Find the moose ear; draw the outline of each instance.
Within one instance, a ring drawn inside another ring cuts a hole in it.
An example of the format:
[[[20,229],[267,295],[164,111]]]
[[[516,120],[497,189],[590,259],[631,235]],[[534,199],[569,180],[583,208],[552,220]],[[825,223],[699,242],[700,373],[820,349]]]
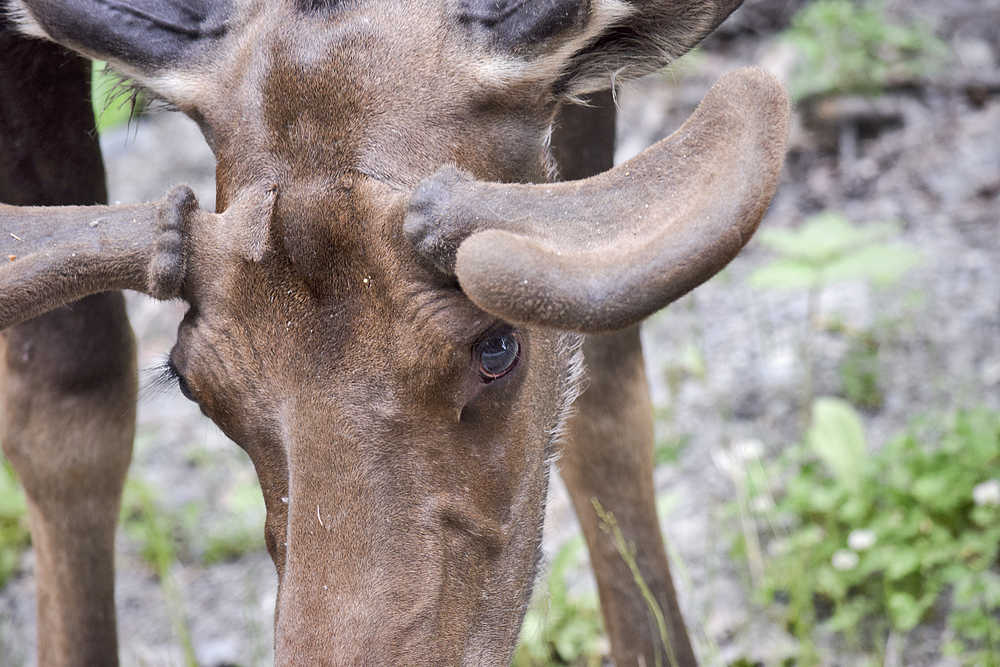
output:
[[[493,46],[506,51],[505,56],[515,58],[523,67],[504,67],[505,72],[521,70],[529,78],[549,79],[558,95],[572,97],[610,88],[614,82],[647,74],[663,67],[692,48],[741,4],[743,0],[461,0],[460,17],[464,23],[473,24],[490,35]]]
[[[177,86],[178,74],[191,69],[225,35],[232,8],[232,0],[12,0],[8,8],[23,32],[52,40],[89,57],[108,61],[121,72],[171,99],[186,96]]]

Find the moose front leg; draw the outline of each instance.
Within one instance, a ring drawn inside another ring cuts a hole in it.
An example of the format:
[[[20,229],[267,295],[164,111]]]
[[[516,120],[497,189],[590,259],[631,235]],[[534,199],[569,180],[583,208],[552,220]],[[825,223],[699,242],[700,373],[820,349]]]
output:
[[[604,619],[611,641],[615,662],[619,667],[696,664],[676,598],[656,513],[653,483],[653,419],[637,325],[613,334],[587,336],[584,348],[588,369],[588,388],[577,401],[577,410],[570,420],[559,468],[568,488],[584,532],[597,581]],[[589,107],[564,107],[559,118],[552,146],[564,178],[581,179],[603,172],[612,167],[615,136],[615,108],[610,92],[594,96]],[[640,591],[639,586],[611,536],[602,531],[593,500],[613,515],[626,541],[635,545],[635,559],[642,577],[663,614],[673,660],[664,648],[655,615]]]
[[[587,337],[584,348],[588,369],[588,387],[576,402],[577,410],[570,420],[559,468],[570,493],[587,542],[615,663],[622,667],[638,665],[684,666],[697,664],[679,608],[655,508],[653,477],[653,422],[637,326],[622,332]],[[669,647],[663,647],[656,614],[642,593],[635,577],[616,546],[613,537],[602,529],[601,522],[592,501],[596,500],[613,516],[628,546],[634,546],[634,557],[643,581],[649,588],[664,619]]]
[[[124,478],[131,457],[137,388],[135,349],[121,294],[104,292],[6,330],[0,346],[0,398],[2,447],[25,487],[36,562],[38,664],[45,666],[118,664],[113,581],[114,536]],[[0,201],[18,205],[92,204],[106,200],[103,170],[89,98],[89,63],[53,44],[22,38],[11,32],[0,11],[0,180]]]
[[[26,490],[36,566],[38,665],[117,665],[117,646],[114,595],[114,537],[123,485],[131,455],[137,388],[134,343],[120,292],[96,295],[7,330],[4,337],[3,448]]]

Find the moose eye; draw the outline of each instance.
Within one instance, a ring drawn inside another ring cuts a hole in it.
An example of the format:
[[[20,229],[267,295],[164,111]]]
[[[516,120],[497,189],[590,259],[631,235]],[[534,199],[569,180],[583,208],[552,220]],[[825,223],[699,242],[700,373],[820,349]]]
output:
[[[173,361],[168,359],[163,368],[163,373],[165,377],[176,382],[181,393],[184,397],[193,402],[197,402],[185,378],[181,375]]]
[[[187,382],[183,376],[178,375],[177,379],[178,387],[182,395],[187,399],[193,402],[196,402],[192,392]]]
[[[513,331],[506,330],[490,334],[474,346],[474,354],[478,364],[480,375],[484,382],[491,382],[505,376],[516,366],[519,359],[520,347],[518,340]]]

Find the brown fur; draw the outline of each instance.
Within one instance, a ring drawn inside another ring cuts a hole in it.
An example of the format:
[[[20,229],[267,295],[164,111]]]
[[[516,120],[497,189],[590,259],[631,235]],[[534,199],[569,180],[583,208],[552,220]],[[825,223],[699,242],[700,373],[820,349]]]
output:
[[[137,388],[135,348],[121,293],[95,295],[3,332],[0,350],[0,430],[4,453],[18,472],[27,497],[35,555],[40,637],[38,653],[40,665],[114,665],[117,661],[114,591],[114,539],[120,496],[131,454]],[[89,102],[89,63],[53,44],[26,40],[7,31],[0,18],[0,165],[0,199],[17,205],[95,204],[105,200],[104,174]]]
[[[694,661],[674,595],[653,508],[648,400],[635,330],[587,340],[594,382],[572,418],[567,409],[579,387],[579,336],[564,331],[589,329],[585,313],[554,328],[529,324],[516,329],[522,355],[513,373],[485,384],[473,352],[477,342],[504,323],[469,300],[435,257],[416,248],[402,231],[414,188],[446,164],[483,182],[545,182],[551,160],[545,144],[572,71],[588,80],[603,56],[581,52],[613,37],[606,25],[582,22],[534,53],[506,54],[457,25],[450,2],[387,0],[330,4],[236,0],[232,17],[196,55],[177,54],[170,66],[116,62],[198,121],[217,157],[217,214],[197,211],[181,190],[159,204],[122,209],[0,210],[0,231],[46,217],[56,243],[30,238],[26,255],[0,268],[7,324],[37,313],[37,294],[48,308],[100,289],[128,287],[167,296],[175,289],[190,304],[170,359],[203,411],[251,455],[267,504],[266,539],[280,579],[275,624],[278,664],[502,664],[509,662],[537,569],[547,477],[557,434],[568,434],[561,464],[591,548],[617,661],[652,663],[662,648],[634,583],[597,529],[588,499],[600,497],[642,551],[639,564],[667,617],[675,655],[683,665]],[[8,333],[7,430],[19,436],[6,446],[33,499],[32,528],[40,548],[39,595],[58,596],[59,619],[41,613],[39,630],[45,664],[111,664],[115,659],[111,580],[102,574],[91,592],[67,575],[108,554],[132,424],[130,402],[134,375],[127,325],[117,311],[106,318],[125,352],[107,371],[109,398],[101,411],[88,402],[66,403],[66,419],[86,424],[118,414],[81,434],[96,441],[66,452],[42,426],[25,421],[36,377],[11,363],[15,339],[24,324]],[[632,24],[687,47],[732,9],[732,3],[690,1],[667,11],[712,19],[666,27],[654,2],[631,2]],[[555,150],[570,175],[587,177],[609,166],[612,124],[607,111],[565,116],[578,135],[600,130],[596,153],[576,152],[557,132]],[[100,455],[108,455],[111,482],[87,509],[101,527],[99,544],[80,545],[73,531],[52,525],[52,514],[90,489]],[[711,210],[729,211],[733,224],[755,226],[771,187],[766,179]],[[95,234],[86,219],[106,215],[103,260],[90,255],[83,269],[73,249]],[[37,480],[79,454],[88,462],[81,473]],[[682,244],[695,257],[715,252],[716,239],[696,235]],[[84,628],[87,594],[105,606],[93,628]],[[643,202],[617,199],[609,220],[624,219]],[[783,120],[769,108],[747,116],[748,128]],[[29,21],[47,11],[47,0],[23,0]],[[65,41],[89,54],[86,34]],[[53,359],[33,370],[42,375],[65,362]],[[702,279],[722,264],[714,260],[695,273]],[[82,663],[75,646],[96,647]],[[763,152],[777,155],[774,130]],[[697,179],[678,179],[686,187],[702,188]],[[691,288],[691,275],[682,273],[679,287]],[[652,290],[677,290],[654,279]],[[131,238],[122,223],[133,217]],[[756,201],[750,214],[738,204]]]
[[[588,179],[555,185],[482,183],[448,165],[422,184],[412,199],[404,230],[419,250],[444,272],[457,277],[466,295],[480,307],[508,321],[589,332],[615,331],[631,326],[713,276],[734,257],[754,233],[775,192],[783,162],[789,103],[778,81],[761,70],[747,69],[724,76],[709,92],[699,108],[677,132],[626,163]]]

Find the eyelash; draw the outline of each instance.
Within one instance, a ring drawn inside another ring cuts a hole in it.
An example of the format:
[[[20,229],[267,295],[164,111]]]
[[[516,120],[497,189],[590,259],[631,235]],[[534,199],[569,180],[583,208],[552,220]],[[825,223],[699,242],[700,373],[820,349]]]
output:
[[[154,365],[150,367],[143,373],[148,379],[142,390],[143,396],[152,395],[156,395],[170,390],[179,388],[179,384],[180,376],[176,369],[171,363],[168,357],[164,357]]]

